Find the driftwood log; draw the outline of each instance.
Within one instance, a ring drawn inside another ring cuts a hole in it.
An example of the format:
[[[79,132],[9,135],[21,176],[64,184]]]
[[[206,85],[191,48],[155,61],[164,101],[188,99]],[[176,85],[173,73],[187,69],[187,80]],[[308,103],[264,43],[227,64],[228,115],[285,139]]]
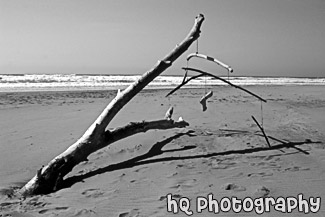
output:
[[[188,123],[181,118],[177,121],[172,120],[170,116],[165,119],[154,121],[147,121],[131,123],[123,127],[112,130],[106,130],[107,126],[119,111],[137,94],[153,80],[165,70],[172,65],[172,63],[186,51],[195,40],[199,38],[201,26],[204,20],[204,16],[200,14],[195,19],[194,25],[184,40],[179,44],[166,56],[160,61],[150,70],[145,73],[136,81],[123,91],[119,92],[116,97],[112,100],[95,121],[80,138],[65,151],[53,159],[45,166],[38,170],[35,176],[16,193],[21,196],[26,196],[38,194],[46,194],[60,189],[60,183],[64,182],[64,177],[77,165],[83,161],[87,161],[87,157],[94,152],[107,146],[119,140],[138,133],[154,129],[163,129],[180,128],[188,126]]]

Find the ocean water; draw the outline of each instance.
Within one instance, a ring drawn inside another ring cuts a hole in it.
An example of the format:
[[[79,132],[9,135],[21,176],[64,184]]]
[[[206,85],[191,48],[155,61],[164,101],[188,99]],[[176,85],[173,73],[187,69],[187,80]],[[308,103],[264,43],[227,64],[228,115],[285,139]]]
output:
[[[92,75],[70,74],[17,74],[13,75],[0,75],[0,92],[27,91],[42,91],[75,90],[98,90],[123,89],[140,77],[140,75]],[[230,77],[229,81],[239,86],[256,85],[325,85],[325,78],[303,78],[281,77]],[[172,88],[180,84],[183,80],[183,76],[158,76],[155,80],[151,82],[147,88]],[[229,85],[217,79],[207,77],[201,77],[191,81],[185,86],[183,88],[189,87],[194,88],[204,88],[204,84],[210,86],[217,85]],[[222,77],[227,80],[228,80],[228,77]]]

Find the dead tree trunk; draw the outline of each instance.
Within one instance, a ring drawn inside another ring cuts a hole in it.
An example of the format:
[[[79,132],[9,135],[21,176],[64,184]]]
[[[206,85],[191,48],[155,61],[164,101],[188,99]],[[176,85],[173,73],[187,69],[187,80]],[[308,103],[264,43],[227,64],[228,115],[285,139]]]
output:
[[[88,156],[92,153],[114,142],[129,136],[152,129],[163,129],[180,128],[188,126],[188,123],[180,118],[178,121],[174,121],[170,118],[155,121],[131,123],[123,127],[112,130],[106,130],[107,126],[124,105],[125,105],[155,78],[170,66],[171,66],[174,61],[185,52],[196,39],[199,38],[201,25],[204,20],[204,16],[200,14],[196,17],[195,22],[193,27],[185,39],[165,57],[155,65],[152,69],[145,73],[136,81],[114,98],[103,111],[92,125],[88,129],[81,138],[72,145],[65,151],[56,157],[45,166],[38,170],[36,175],[24,186],[18,191],[18,194],[24,196],[49,193],[57,190],[65,175],[66,175],[77,165],[81,162],[86,161]]]

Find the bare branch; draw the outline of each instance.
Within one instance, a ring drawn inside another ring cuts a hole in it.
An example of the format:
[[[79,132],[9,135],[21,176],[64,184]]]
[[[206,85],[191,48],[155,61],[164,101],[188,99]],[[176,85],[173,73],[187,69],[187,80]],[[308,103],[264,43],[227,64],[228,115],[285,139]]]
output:
[[[174,49],[174,50],[164,57],[160,62],[159,60],[157,65],[147,72],[143,74],[141,78],[131,85],[121,93],[120,97],[116,97],[105,109],[102,113],[94,123],[94,126],[98,125],[99,133],[104,132],[106,127],[123,106],[126,104],[138,93],[154,79],[169,67],[171,66],[174,61],[186,51],[189,47],[200,35],[200,28],[204,20],[204,16],[201,14],[196,17],[194,25],[187,37],[177,46]]]
[[[203,76],[205,75],[200,74],[199,75],[193,76],[187,79],[186,80],[184,76],[183,82],[167,94],[166,97],[170,96],[171,95],[179,89],[190,81]]]
[[[255,94],[248,90],[234,84],[233,84],[230,82],[224,79],[210,73],[197,69],[193,68],[184,67],[181,69],[193,71],[197,72],[201,74],[207,75],[222,81],[234,87],[242,90],[246,92],[264,102],[268,102],[266,100]]]
[[[183,128],[189,126],[189,123],[181,119],[177,121],[175,121],[171,119],[160,119],[162,120],[148,121],[136,122],[132,122],[127,125],[123,127],[120,127],[110,131],[105,132],[105,138],[106,136],[105,142],[106,144],[110,144],[114,142],[133,135],[139,133],[143,133],[149,131],[147,130],[152,130],[156,129],[163,130],[177,128]]]
[[[261,127],[257,120],[256,120],[254,116],[251,116],[254,121],[257,125],[263,134],[264,137],[269,147],[271,148],[271,146],[269,142],[268,138],[263,128],[264,127]]]

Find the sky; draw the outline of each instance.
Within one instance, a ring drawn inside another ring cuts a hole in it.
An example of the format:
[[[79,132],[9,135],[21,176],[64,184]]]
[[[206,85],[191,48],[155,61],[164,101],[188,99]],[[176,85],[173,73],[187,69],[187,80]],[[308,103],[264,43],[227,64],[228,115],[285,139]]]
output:
[[[185,38],[192,27],[196,16],[201,12],[205,17],[199,42],[199,53],[214,57],[231,66],[236,76],[281,76],[304,77],[325,77],[325,0],[183,0],[47,0],[0,0],[0,74],[41,74],[56,73],[111,74],[142,74],[151,68]],[[189,66],[221,74],[227,74],[226,70],[213,63],[192,57]],[[164,74],[169,75],[183,75],[181,67],[186,66],[186,56],[197,49],[194,43],[190,49],[171,66]]]

